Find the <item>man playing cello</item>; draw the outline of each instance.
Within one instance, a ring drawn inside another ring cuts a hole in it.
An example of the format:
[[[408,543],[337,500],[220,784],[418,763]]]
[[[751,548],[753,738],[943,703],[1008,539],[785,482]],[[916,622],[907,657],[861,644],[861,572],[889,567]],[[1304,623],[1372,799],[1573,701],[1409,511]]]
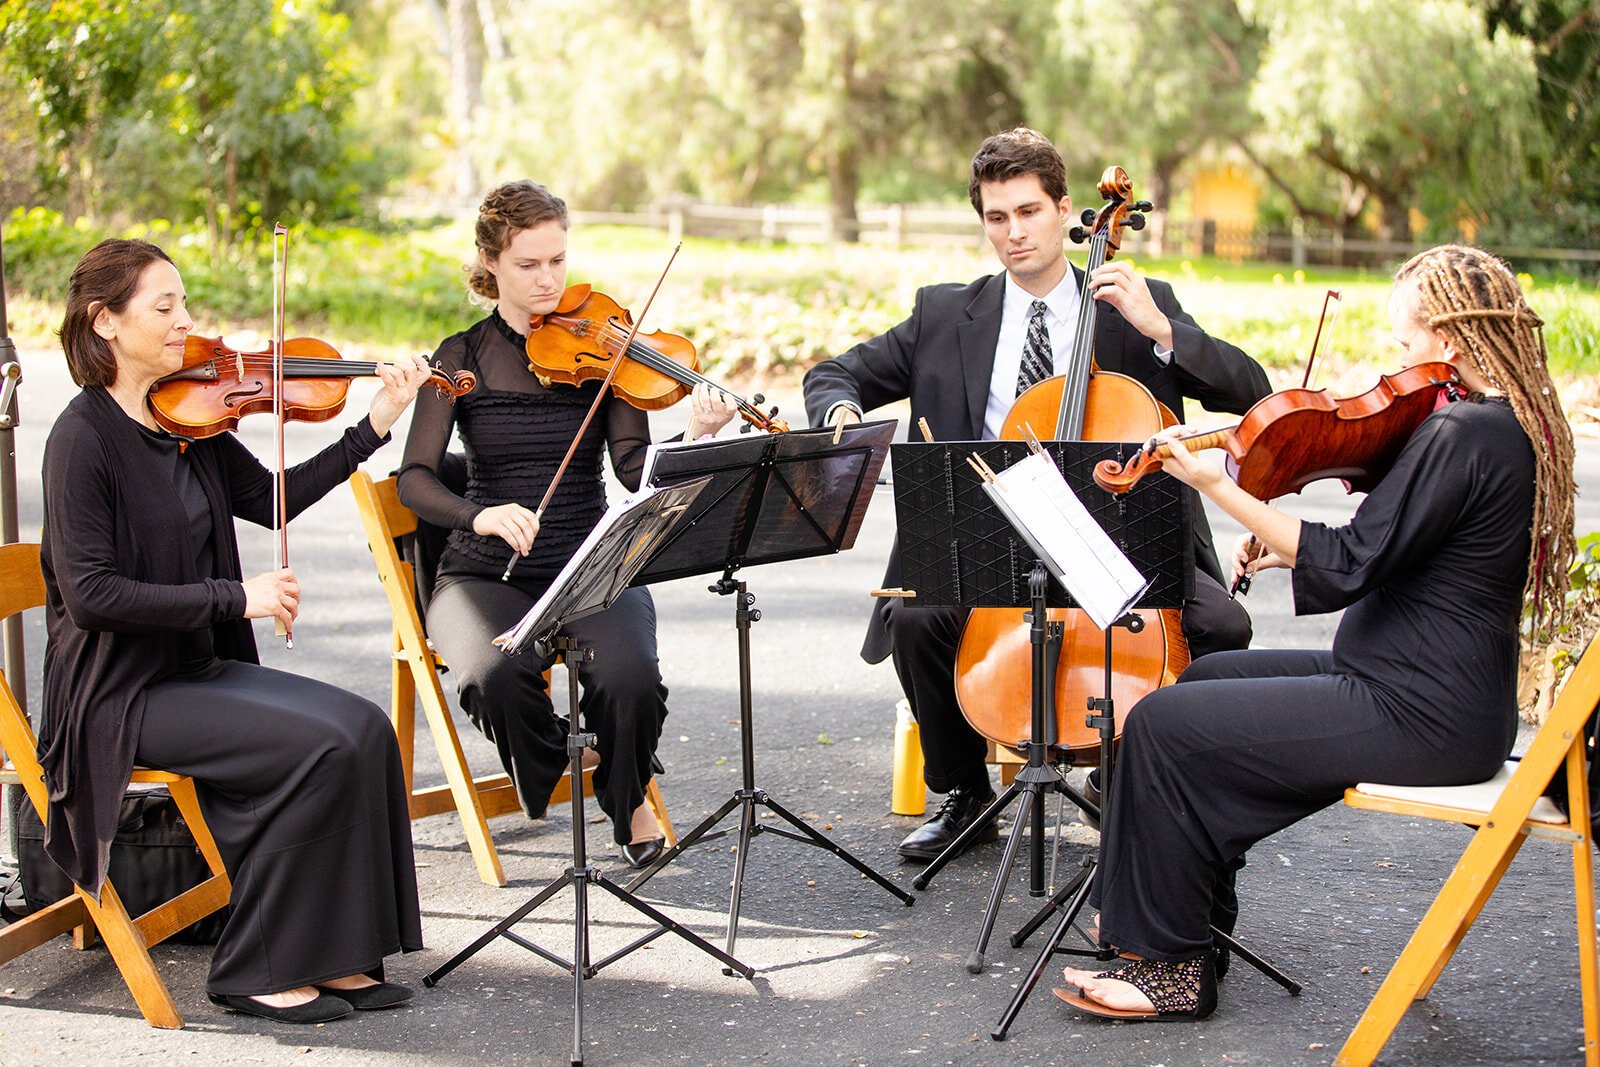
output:
[[[807,412],[812,425],[852,422],[883,404],[910,399],[912,422],[925,418],[937,439],[994,440],[1017,394],[1054,372],[1051,355],[1070,352],[1085,278],[1064,256],[1064,231],[1072,216],[1064,162],[1049,139],[1022,126],[985,139],[971,163],[969,195],[1004,271],[969,282],[927,286],[918,291],[912,315],[892,329],[810,369],[803,382]],[[885,597],[875,607],[861,655],[874,664],[892,654],[901,685],[920,726],[928,787],[948,796],[936,814],[899,844],[899,853],[910,860],[932,860],[967,827],[994,797],[985,762],[986,742],[964,719],[955,694],[954,667],[965,611]],[[1264,370],[1241,350],[1207,335],[1182,309],[1168,284],[1146,279],[1122,262],[1102,265],[1087,280],[1088,293],[1099,302],[1093,348],[1099,368],[1135,378],[1182,421],[1184,396],[1215,410],[1242,413],[1271,390]],[[1192,656],[1249,645],[1249,614],[1228,596],[1204,512],[1195,501],[1195,597],[1184,605],[1182,621]],[[891,552],[885,584],[900,584],[898,548]]]

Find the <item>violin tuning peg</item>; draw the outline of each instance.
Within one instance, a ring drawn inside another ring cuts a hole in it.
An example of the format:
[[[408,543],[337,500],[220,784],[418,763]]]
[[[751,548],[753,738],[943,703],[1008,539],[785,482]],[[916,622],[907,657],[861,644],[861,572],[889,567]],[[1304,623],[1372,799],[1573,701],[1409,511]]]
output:
[[[752,395],[752,403],[759,405],[764,403],[766,399],[762,393],[758,392]]]
[[[1089,233],[1084,227],[1076,226],[1069,229],[1069,236],[1074,243],[1082,243],[1088,239]]]
[[[1092,225],[1095,219],[1096,212],[1092,209],[1085,209],[1080,216],[1080,220],[1084,226]]]
[[[753,424],[749,422],[743,422],[740,428],[740,433],[750,433],[753,427]]]
[[[1146,222],[1144,215],[1135,213],[1131,214],[1127,217],[1127,226],[1133,230],[1140,231],[1144,229]]]
[[[1153,211],[1154,206],[1152,202],[1147,200],[1141,200],[1132,205],[1133,211],[1146,212]]]

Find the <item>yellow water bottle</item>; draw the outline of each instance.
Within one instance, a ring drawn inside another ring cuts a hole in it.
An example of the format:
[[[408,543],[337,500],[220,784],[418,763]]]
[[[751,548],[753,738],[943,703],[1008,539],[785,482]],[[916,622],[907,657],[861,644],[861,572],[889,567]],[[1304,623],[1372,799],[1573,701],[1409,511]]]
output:
[[[925,814],[926,800],[926,788],[924,780],[924,760],[920,742],[919,726],[912,714],[908,702],[903,698],[896,706],[896,721],[894,738],[891,812],[896,815],[919,816]]]

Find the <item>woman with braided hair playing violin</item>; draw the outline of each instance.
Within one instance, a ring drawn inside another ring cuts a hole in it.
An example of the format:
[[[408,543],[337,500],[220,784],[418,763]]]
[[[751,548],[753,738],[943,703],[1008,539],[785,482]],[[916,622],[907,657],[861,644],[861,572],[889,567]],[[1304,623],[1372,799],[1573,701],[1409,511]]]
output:
[[[606,506],[601,453],[609,452],[613,472],[627,489],[637,489],[650,439],[646,413],[608,395],[541,517],[532,509],[553,479],[595,396],[596,385],[543,384],[530,369],[525,347],[532,317],[554,313],[566,287],[568,214],[565,203],[537,182],[508,182],[490,191],[480,206],[475,232],[477,257],[468,269],[471,292],[495,305],[487,317],[441,343],[433,360],[439,367],[476,373],[478,388],[453,404],[419,396],[398,482],[399,497],[425,521],[451,531],[427,609],[426,628],[455,676],[463,710],[495,745],[529,818],[542,817],[555,784],[568,765],[567,730],[553,708],[538,655],[506,656],[490,643],[533,606],[601,517]],[[595,650],[595,661],[583,670],[582,714],[597,737],[596,795],[630,867],[645,867],[661,853],[662,832],[643,800],[667,707],[657,657],[655,609],[647,589],[629,589],[609,609],[571,624],[566,632]],[[736,408],[725,394],[702,384],[694,390],[687,440],[711,436],[731,419]],[[457,430],[466,449],[467,483],[461,492],[441,481],[452,430]]]
[[[1297,614],[1345,610],[1330,651],[1255,650],[1219,653],[1197,660],[1174,685],[1144,697],[1127,719],[1112,786],[1092,902],[1100,910],[1100,937],[1133,961],[1108,972],[1068,969],[1060,998],[1088,1014],[1133,1020],[1206,1017],[1217,1005],[1215,954],[1209,924],[1213,893],[1254,843],[1339,800],[1346,788],[1361,781],[1430,786],[1483,782],[1499,769],[1515,741],[1519,621],[1527,605],[1536,628],[1553,626],[1562,612],[1573,548],[1574,445],[1549,375],[1541,325],[1506,263],[1476,248],[1443,245],[1418,255],[1398,270],[1388,307],[1405,367],[1436,360],[1452,367],[1468,395],[1433,411],[1408,439],[1397,461],[1341,528],[1297,519],[1246,494],[1224,475],[1220,464],[1175,444],[1164,468],[1211,499],[1258,538],[1266,554],[1250,562],[1241,540],[1234,571],[1290,568]],[[1168,442],[1182,435],[1181,426],[1159,435]]]

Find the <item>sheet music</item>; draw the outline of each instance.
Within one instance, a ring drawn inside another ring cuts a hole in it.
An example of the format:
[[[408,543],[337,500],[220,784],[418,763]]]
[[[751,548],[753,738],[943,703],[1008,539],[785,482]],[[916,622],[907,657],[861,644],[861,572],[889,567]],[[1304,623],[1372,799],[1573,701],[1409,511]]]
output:
[[[1088,512],[1047,455],[1032,454],[996,476],[996,483],[982,482],[985,491],[1081,607],[1102,630],[1121,618],[1150,585]]]
[[[494,638],[493,645],[512,655],[564,622],[608,607],[669,534],[710,479],[701,479],[669,487],[643,487],[609,507],[545,592],[516,625]]]

